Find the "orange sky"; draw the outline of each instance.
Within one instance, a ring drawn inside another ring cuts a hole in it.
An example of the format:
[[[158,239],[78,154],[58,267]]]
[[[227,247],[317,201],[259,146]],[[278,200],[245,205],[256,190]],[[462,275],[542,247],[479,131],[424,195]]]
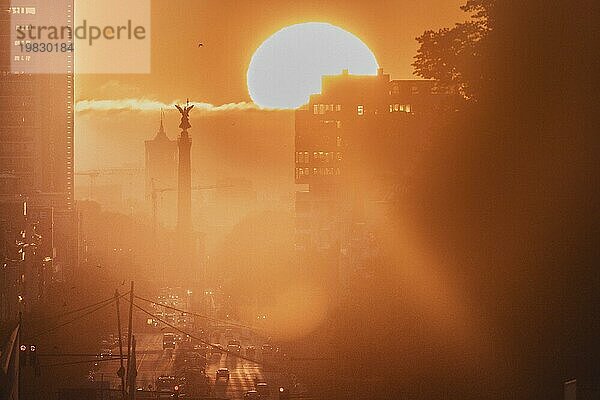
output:
[[[411,62],[417,47],[414,38],[426,29],[449,26],[465,17],[458,7],[464,2],[457,0],[357,1],[237,0],[152,0],[152,72],[148,75],[86,75],[78,78],[77,99],[110,99],[144,97],[168,102],[187,97],[214,104],[249,101],[246,85],[246,70],[254,50],[273,33],[288,25],[310,21],[329,22],[355,34],[371,48],[380,63],[395,78],[412,78]],[[197,48],[198,42],[203,42],[205,47]]]
[[[246,85],[246,73],[252,54],[265,39],[282,28],[296,23],[316,21],[334,24],[356,35],[370,47],[381,66],[395,78],[413,78],[411,63],[417,48],[415,38],[425,30],[446,27],[466,18],[459,8],[463,0],[356,1],[228,0],[152,0],[152,64],[151,75],[81,75],[76,77],[76,142],[75,167],[78,171],[126,166],[144,167],[144,140],[151,139],[158,129],[160,104],[186,99],[218,105],[250,101]],[[207,112],[198,107],[191,114],[193,182],[211,183],[222,177],[242,177],[252,180],[259,187],[284,194],[293,191],[294,112],[288,111],[261,111],[242,104],[236,107]],[[166,111],[166,130],[170,138],[177,138],[179,113],[170,106]],[[110,109],[120,99],[142,99],[144,104],[154,104],[151,112],[135,105],[118,110]],[[84,177],[79,177],[75,184],[88,185]],[[97,110],[100,105],[108,105],[107,109]],[[205,45],[198,49],[199,41]]]

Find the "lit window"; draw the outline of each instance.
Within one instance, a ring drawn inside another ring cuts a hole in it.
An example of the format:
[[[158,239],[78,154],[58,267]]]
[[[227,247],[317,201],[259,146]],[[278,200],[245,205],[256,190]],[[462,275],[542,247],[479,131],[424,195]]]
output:
[[[319,104],[319,114],[324,114],[325,110],[325,105],[323,104]]]
[[[304,163],[308,163],[309,161],[309,154],[308,152],[304,152]]]
[[[399,111],[403,111],[402,112],[405,110],[405,106],[404,105],[400,105],[399,107]]]
[[[410,104],[405,106],[405,111],[407,112],[411,112],[411,106]]]
[[[339,135],[336,139],[336,143],[337,147],[341,147],[342,145],[342,139]]]
[[[389,106],[389,112],[393,112],[393,106],[391,103]]]
[[[316,103],[313,107],[313,114],[316,114],[314,115],[318,114],[318,106]]]
[[[337,104],[336,107],[336,111],[339,111],[337,112],[341,111],[341,104]]]
[[[357,108],[357,114],[360,116],[364,115],[364,106],[362,105],[358,105]]]
[[[401,105],[397,104],[394,104],[394,111],[397,112],[399,111],[399,106]]]

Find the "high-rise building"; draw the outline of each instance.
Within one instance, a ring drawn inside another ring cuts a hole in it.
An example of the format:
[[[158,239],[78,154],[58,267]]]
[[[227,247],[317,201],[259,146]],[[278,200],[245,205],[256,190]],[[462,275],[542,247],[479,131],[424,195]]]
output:
[[[164,128],[163,119],[163,113],[161,112],[160,126],[158,131],[153,139],[145,141],[145,158],[146,180],[146,194],[147,198],[151,198],[153,188],[158,190],[170,188],[174,190],[177,186],[177,141],[169,139]]]
[[[47,236],[40,239],[45,247],[53,247],[49,258],[42,267],[50,271],[49,280],[67,280],[74,273],[77,263],[77,228],[73,189],[74,150],[73,119],[73,58],[70,52],[62,53],[55,58],[58,73],[32,73],[32,66],[43,65],[42,54],[34,52],[18,55],[12,51],[20,45],[11,34],[15,32],[18,26],[35,26],[46,22],[48,16],[63,26],[73,26],[73,0],[57,3],[39,0],[0,0],[0,207],[10,209],[15,202],[26,202],[31,210],[36,209],[43,210],[29,218],[39,218],[40,230]]]
[[[54,224],[53,207],[47,206],[30,206],[25,199],[0,202],[0,252],[2,273],[0,275],[0,326],[3,322],[15,321],[19,311],[28,311],[42,299],[46,292],[48,280],[52,278],[52,258],[54,250]]]
[[[329,281],[343,286],[349,275],[359,269],[369,249],[369,222],[377,207],[384,202],[410,164],[410,159],[418,152],[420,133],[428,128],[433,115],[452,110],[452,95],[439,91],[434,81],[416,80],[393,80],[380,69],[377,75],[350,75],[346,70],[340,75],[322,77],[322,93],[311,96],[309,103],[296,111],[295,132],[295,183],[305,187],[296,193],[296,248],[306,268],[313,266]]]
[[[62,57],[64,73],[43,74],[22,72],[32,69],[27,65],[43,62],[34,51],[27,56],[11,55],[11,48],[19,45],[11,40],[11,30],[15,30],[18,25],[37,25],[45,13],[57,14],[56,7],[65,7],[61,10],[64,26],[72,26],[73,2],[62,2],[55,4],[46,1],[36,0],[30,1],[0,0],[0,8],[2,12],[0,19],[0,86],[1,90],[0,105],[0,194],[17,194],[53,193],[53,203],[63,210],[74,210],[73,187],[73,68],[72,53],[65,52]]]

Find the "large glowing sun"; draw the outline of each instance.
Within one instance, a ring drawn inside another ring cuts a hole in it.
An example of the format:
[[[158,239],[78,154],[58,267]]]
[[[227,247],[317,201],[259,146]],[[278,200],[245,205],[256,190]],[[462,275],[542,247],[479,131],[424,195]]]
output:
[[[321,76],[340,74],[344,68],[352,74],[373,75],[377,73],[378,64],[372,51],[356,36],[336,26],[326,23],[309,22],[288,26],[275,33],[262,43],[253,55],[247,71],[247,83],[250,96],[255,104],[268,108],[282,108],[293,109],[307,103],[311,94],[321,92]]]

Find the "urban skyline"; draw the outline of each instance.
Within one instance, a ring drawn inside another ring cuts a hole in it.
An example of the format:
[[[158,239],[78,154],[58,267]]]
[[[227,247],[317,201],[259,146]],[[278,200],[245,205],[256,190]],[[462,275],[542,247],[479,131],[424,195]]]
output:
[[[590,106],[598,100],[588,81],[593,40],[584,40],[596,21],[586,4],[510,4],[494,0],[337,2],[132,0],[96,2],[0,0],[0,400],[120,399],[324,400],[343,399],[600,399],[598,232],[597,138]],[[87,37],[52,38],[21,37],[40,27],[85,27]],[[143,36],[110,36],[130,26]]]

